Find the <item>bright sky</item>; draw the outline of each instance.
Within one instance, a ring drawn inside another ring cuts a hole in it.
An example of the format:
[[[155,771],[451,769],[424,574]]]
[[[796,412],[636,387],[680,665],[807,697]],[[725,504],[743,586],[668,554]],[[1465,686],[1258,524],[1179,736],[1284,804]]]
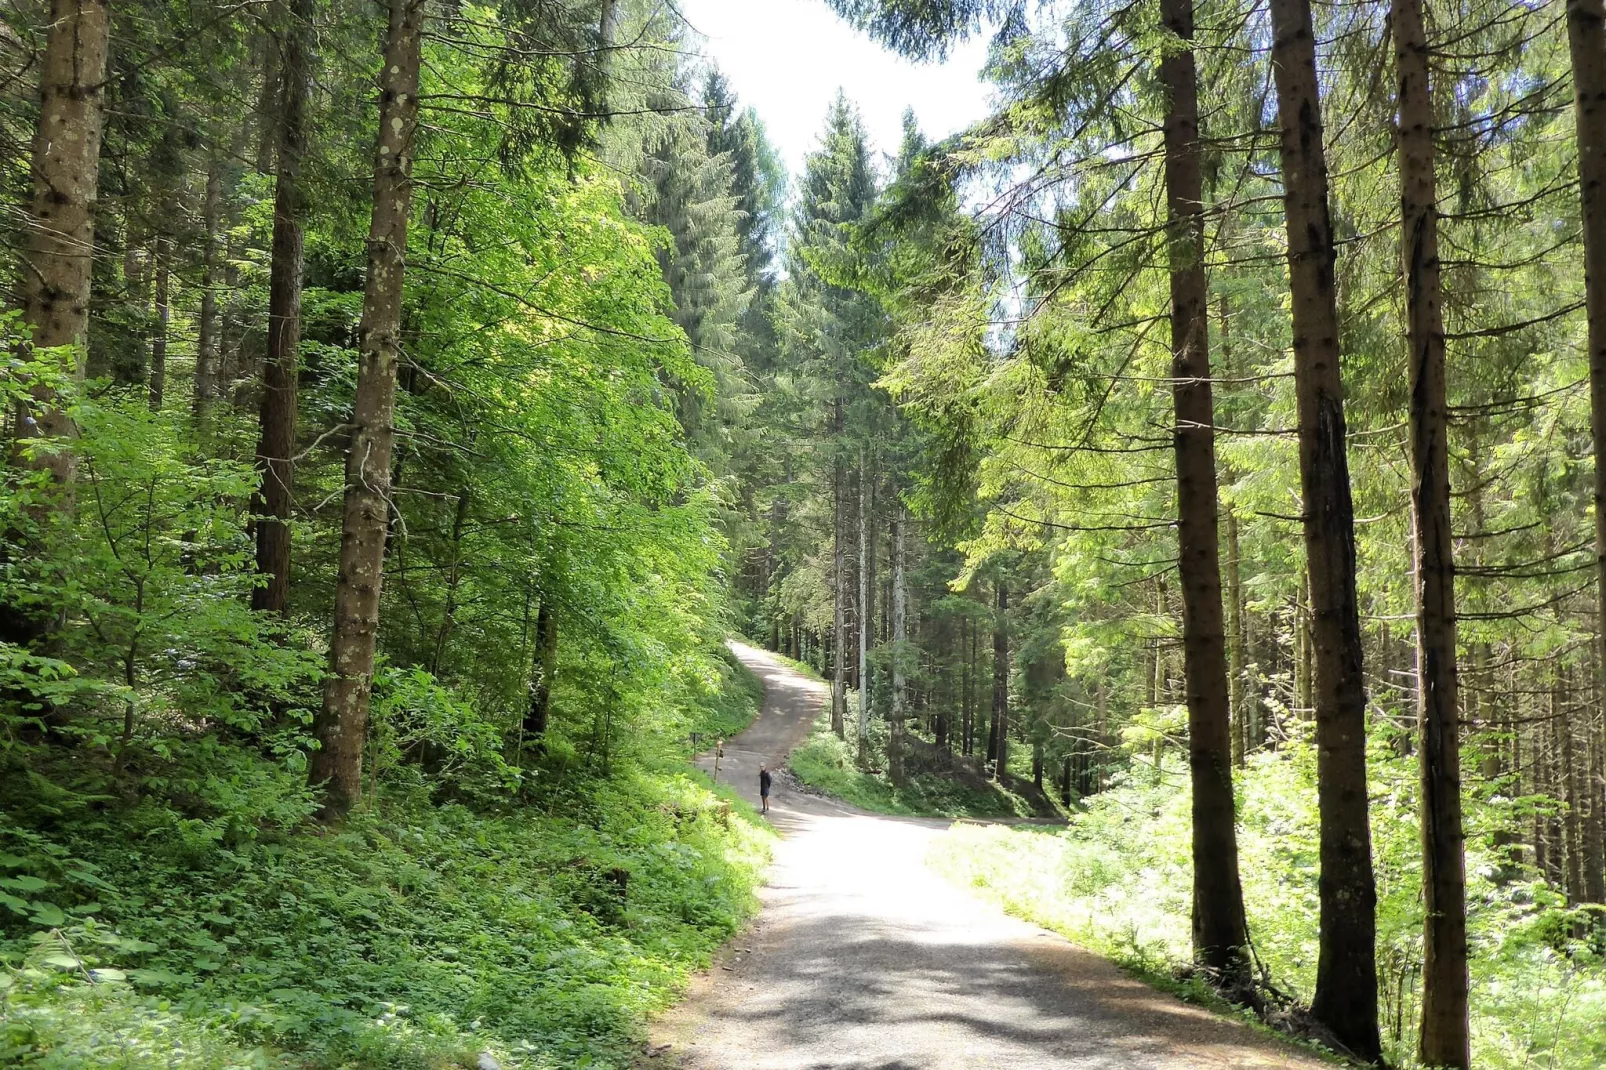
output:
[[[800,173],[805,153],[816,147],[829,105],[839,86],[860,109],[876,152],[895,153],[900,139],[903,110],[913,106],[924,134],[936,140],[987,115],[989,88],[976,79],[986,55],[986,40],[977,37],[955,51],[944,65],[912,63],[889,52],[839,19],[823,0],[678,0],[677,6],[689,23],[707,38],[707,52],[728,78],[741,105],[755,107],[792,177]]]

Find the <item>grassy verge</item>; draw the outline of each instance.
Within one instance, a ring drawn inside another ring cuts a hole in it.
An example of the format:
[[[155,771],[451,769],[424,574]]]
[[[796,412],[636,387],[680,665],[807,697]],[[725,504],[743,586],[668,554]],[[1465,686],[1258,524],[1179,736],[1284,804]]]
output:
[[[995,783],[933,771],[913,772],[902,787],[894,786],[885,773],[885,740],[872,735],[870,771],[858,766],[856,742],[839,740],[830,728],[828,715],[817,721],[809,739],[791,753],[787,766],[802,784],[866,810],[897,816],[921,816],[1006,818],[1035,816],[1031,802]]]
[[[232,769],[207,791],[240,790],[284,808],[249,822],[210,817],[204,801],[177,785],[165,796],[68,812],[52,823],[14,809],[0,816],[0,1065],[39,1068],[118,1067],[442,1070],[475,1064],[484,1051],[509,1070],[627,1067],[649,1016],[663,1007],[751,913],[772,837],[746,804],[661,749],[618,764],[612,776],[570,777],[498,805],[444,800],[430,783],[392,784],[336,832],[295,820],[305,799],[298,774],[266,760]],[[741,728],[754,714],[753,686],[735,671],[691,722],[704,731]]]
[[[944,834],[928,861],[939,872],[997,902],[1008,911],[1057,932],[1176,992],[1210,1003],[1200,986],[1175,979],[1187,975],[1190,935],[1189,795],[1185,771],[1173,762],[1158,779],[1147,770],[1094,797],[1065,830],[958,826]],[[1606,1064],[1606,968],[1598,954],[1556,921],[1555,894],[1538,881],[1495,880],[1500,868],[1486,838],[1468,837],[1474,1065],[1492,1070],[1539,1066],[1584,1070]],[[1240,779],[1240,846],[1245,900],[1258,954],[1280,986],[1309,998],[1317,959],[1316,823],[1313,753],[1297,743],[1281,753],[1257,755]],[[1418,1010],[1421,916],[1412,771],[1407,761],[1381,752],[1373,755],[1374,841],[1379,892],[1378,957],[1385,1040],[1391,1065],[1413,1067],[1414,1017]]]

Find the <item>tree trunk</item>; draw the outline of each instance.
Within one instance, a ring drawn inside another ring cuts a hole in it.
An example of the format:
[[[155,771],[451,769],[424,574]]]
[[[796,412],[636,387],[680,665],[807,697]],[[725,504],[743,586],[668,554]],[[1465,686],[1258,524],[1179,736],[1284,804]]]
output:
[[[108,0],[51,0],[48,36],[39,74],[40,110],[31,161],[32,199],[19,281],[25,320],[35,347],[80,346],[76,367],[81,375],[88,326],[100,149],[104,118],[104,87],[109,41],[110,12]],[[35,387],[33,421],[18,421],[17,437],[71,437],[76,430],[49,390]],[[59,484],[72,481],[75,460],[69,451],[55,451],[28,464],[50,473]]]
[[[1586,768],[1585,791],[1588,807],[1584,831],[1585,845],[1584,861],[1586,896],[1590,903],[1606,904],[1606,798],[1602,798],[1606,782],[1606,749],[1603,745],[1602,726],[1603,717],[1598,698],[1589,707],[1595,715],[1586,722],[1589,759]]]
[[[1594,510],[1597,568],[1597,644],[1606,642],[1606,4],[1601,0],[1567,0],[1566,11],[1572,68],[1584,246],[1584,281],[1590,375],[1591,423],[1594,458]],[[1589,851],[1598,860],[1602,850],[1598,820]],[[1597,679],[1597,695],[1606,700],[1606,687]],[[1596,715],[1606,721],[1606,713],[1597,704]],[[1606,878],[1591,882],[1606,886]],[[1606,656],[1598,663],[1606,666]]]
[[[961,755],[968,757],[973,753],[972,669],[974,660],[974,641],[971,636],[973,626],[967,615],[960,619],[960,656],[961,660],[960,681],[960,743]]]
[[[1208,353],[1208,289],[1203,258],[1204,234],[1196,69],[1191,47],[1168,50],[1160,64],[1169,102],[1164,131],[1171,311],[1174,430],[1186,702],[1189,718],[1189,760],[1192,784],[1193,938],[1195,959],[1227,990],[1249,994],[1246,923],[1239,875],[1232,776],[1231,709],[1221,589],[1213,400]],[[1162,0],[1161,17],[1169,30],[1190,47],[1194,32],[1193,0]]]
[[[1425,1066],[1465,1068],[1470,1064],[1467,949],[1453,550],[1451,523],[1444,328],[1438,246],[1433,107],[1429,78],[1430,60],[1422,0],[1393,0],[1391,16],[1398,81],[1397,149],[1401,189],[1401,246],[1406,289],[1407,350],[1418,616],[1417,633],[1420,808],[1424,900],[1423,1001],[1417,1050]]]
[[[556,670],[558,634],[550,596],[543,595],[537,612],[536,625],[536,655],[529,703],[523,723],[525,739],[541,739],[546,732],[549,720],[551,692]]]
[[[1550,684],[1547,707],[1548,715],[1543,727],[1542,775],[1540,779],[1540,792],[1556,802],[1564,799],[1563,775],[1560,736],[1564,714],[1560,698],[1560,679],[1553,676]],[[1562,817],[1555,809],[1545,816],[1543,831],[1545,850],[1544,876],[1552,886],[1565,892],[1566,853]]]
[[[894,785],[902,786],[904,779],[904,723],[906,716],[906,677],[904,664],[906,656],[907,600],[905,544],[906,513],[900,496],[895,495],[891,525],[892,545],[892,581],[891,628],[892,662],[889,727],[888,758],[889,777]]]
[[[1320,833],[1320,946],[1312,1014],[1351,1053],[1367,1062],[1380,1059],[1375,952],[1376,889],[1373,875],[1366,772],[1363,660],[1356,588],[1353,505],[1347,465],[1332,232],[1314,36],[1309,0],[1271,0],[1272,56],[1279,107],[1280,143],[1292,302],[1293,344],[1306,555],[1310,574],[1314,632],[1315,705]]]
[[[874,549],[871,537],[871,522],[873,507],[873,481],[865,450],[861,449],[860,457],[859,558],[859,595],[858,666],[859,684],[857,730],[858,761],[862,767],[868,759],[870,711],[872,692],[872,674],[869,663],[870,635],[872,629],[874,588],[873,579],[873,563]]]
[[[148,402],[151,412],[159,412],[164,402],[169,329],[171,320],[170,297],[170,282],[173,242],[170,236],[163,234],[157,237],[154,247],[154,283],[155,321],[148,377]],[[164,199],[164,204],[171,208],[171,202]]]
[[[1232,740],[1234,764],[1240,769],[1244,767],[1247,754],[1252,746],[1245,687],[1246,660],[1244,627],[1246,619],[1243,592],[1240,539],[1235,511],[1230,504],[1226,510],[1227,558],[1227,636],[1229,704],[1232,721]]]
[[[472,489],[465,485],[458,494],[449,538],[450,560],[448,565],[442,613],[428,667],[430,674],[440,678],[446,648],[454,627],[462,575],[462,546],[472,498]]]
[[[1580,784],[1574,713],[1570,698],[1572,687],[1572,674],[1566,671],[1560,682],[1561,701],[1566,703],[1561,717],[1556,723],[1561,764],[1559,784],[1565,804],[1563,819],[1566,858],[1565,879],[1568,905],[1575,906],[1586,900],[1582,860],[1583,846],[1581,815],[1584,803]]]
[[[192,402],[193,413],[198,419],[204,416],[217,391],[216,380],[219,373],[221,356],[217,295],[224,171],[227,164],[221,152],[214,152],[209,164],[203,210],[204,241],[194,387]]]
[[[297,411],[297,386],[303,259],[303,228],[304,199],[298,186],[307,137],[307,101],[310,85],[310,41],[315,0],[288,0],[288,23],[280,39],[280,114],[270,267],[268,325],[260,407],[260,434],[256,458],[260,484],[252,506],[256,518],[256,566],[265,582],[253,590],[253,607],[259,611],[284,612],[288,606],[291,551],[289,522],[293,501],[293,459]]]
[[[996,610],[993,635],[994,641],[992,723],[989,759],[995,761],[995,779],[1002,780],[1007,770],[1008,742],[1008,696],[1009,674],[1008,593],[1006,582],[1001,576],[996,582]]]
[[[846,660],[847,652],[845,614],[845,548],[843,502],[844,470],[839,459],[833,468],[833,563],[832,567],[833,607],[832,653],[834,658],[831,696],[831,729],[839,738],[845,738],[846,673]],[[836,423],[839,430],[841,423],[840,400],[837,405]]]
[[[384,548],[389,517],[395,395],[401,346],[401,322],[408,226],[412,197],[411,169],[413,140],[417,124],[421,49],[426,0],[390,0],[390,22],[380,86],[379,131],[375,155],[372,210],[352,435],[347,458],[342,532],[331,653],[331,670],[314,730],[320,745],[310,765],[310,783],[325,785],[324,817],[342,817],[358,797],[379,620]]]
[[[281,85],[281,37],[271,32],[262,34],[261,45],[260,79],[255,110],[256,118],[257,140],[253,162],[256,170],[265,175],[274,169],[276,148],[280,135],[280,121],[278,113]]]

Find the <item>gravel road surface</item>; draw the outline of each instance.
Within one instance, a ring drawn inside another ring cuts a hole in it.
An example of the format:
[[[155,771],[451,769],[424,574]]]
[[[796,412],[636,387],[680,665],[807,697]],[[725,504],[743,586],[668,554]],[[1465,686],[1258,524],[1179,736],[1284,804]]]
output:
[[[946,822],[874,816],[795,789],[788,778],[776,777],[770,818],[782,835],[757,921],[693,987],[686,1000],[656,1024],[648,1065],[680,1066],[688,1070],[1042,1070],[1168,1070],[1331,1066],[1236,1024],[1180,1002],[1131,979],[1107,961],[1005,913],[937,877],[923,863]],[[767,697],[754,726],[726,745],[719,775],[757,802],[759,764],[781,767],[788,751],[805,738],[829,691],[757,649],[735,644],[737,656],[764,680]]]

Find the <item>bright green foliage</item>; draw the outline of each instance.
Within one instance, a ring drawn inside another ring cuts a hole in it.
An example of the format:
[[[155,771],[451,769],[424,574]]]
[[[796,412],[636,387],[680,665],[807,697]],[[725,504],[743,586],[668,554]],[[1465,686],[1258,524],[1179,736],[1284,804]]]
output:
[[[386,673],[376,700],[375,772],[387,786],[339,832],[316,836],[298,827],[314,806],[297,769],[203,739],[171,743],[160,795],[93,819],[97,800],[63,791],[7,796],[0,837],[0,905],[7,909],[4,982],[16,990],[0,1035],[25,1066],[95,1065],[97,1047],[143,1036],[156,1065],[204,1066],[227,1051],[275,1065],[428,1066],[452,1054],[491,1049],[516,1067],[623,1066],[644,1022],[746,917],[769,845],[746,806],[677,767],[680,744],[666,740],[640,747],[629,771],[601,781],[569,780],[532,808],[509,791],[497,743],[463,735],[465,711],[423,677]],[[690,695],[679,726],[707,733],[739,731],[756,711],[753,679],[732,668],[711,692]],[[435,745],[436,768],[399,763],[409,743]],[[195,1038],[189,1054],[159,1050],[173,1036]],[[86,988],[79,959],[97,980],[115,981],[107,990]],[[466,801],[442,804],[436,796],[448,784]],[[42,783],[62,782],[47,765]]]
[[[6,1017],[5,1036],[23,1065],[74,1065],[45,1057],[54,1050],[93,1062],[95,1046],[142,1018],[166,1018],[168,1028],[266,1052],[293,1051],[281,1064],[431,1065],[430,1056],[489,1049],[518,1067],[625,1066],[645,1016],[665,1003],[752,908],[751,889],[767,853],[764,834],[696,779],[640,772],[563,801],[552,813],[481,814],[461,805],[434,806],[423,793],[399,794],[330,837],[234,831],[150,805],[101,830],[57,838],[25,833],[9,820],[0,830],[11,871],[34,874],[70,917],[34,944],[56,956],[16,948],[18,967],[5,975],[28,993]],[[121,970],[128,989],[110,997],[85,992],[76,965],[64,969],[59,953],[70,948],[89,966]],[[153,1037],[150,1065],[203,1066],[203,1059],[167,1061]],[[136,857],[119,848],[131,840],[144,845]],[[91,1008],[92,1028],[73,1019]]]
[[[274,179],[243,167],[263,131],[240,104],[263,89],[261,27],[234,8],[197,29],[187,12],[140,5],[114,43],[117,83],[101,203],[108,254],[97,259],[88,384],[75,384],[68,352],[20,360],[14,320],[5,320],[0,400],[22,420],[52,387],[81,434],[26,450],[72,449],[78,478],[66,489],[10,464],[0,498],[0,602],[49,622],[31,647],[0,643],[0,1064],[40,1065],[446,1067],[490,1050],[509,1068],[624,1067],[640,1042],[643,1023],[751,912],[768,841],[746,806],[686,769],[692,735],[734,735],[756,714],[758,683],[724,651],[723,437],[691,437],[689,411],[741,412],[744,380],[704,355],[731,344],[747,305],[743,242],[762,241],[736,209],[733,151],[711,151],[712,123],[654,116],[607,135],[674,149],[657,175],[665,219],[642,221],[642,189],[586,149],[599,143],[596,5],[509,2],[431,6],[407,273],[378,651],[360,806],[334,830],[313,824],[319,798],[305,783],[311,714],[322,700],[362,302],[377,53],[372,9],[317,4],[318,77],[312,96],[290,610],[281,616],[251,612],[256,366],[264,334]],[[215,239],[219,397],[190,398],[199,344],[201,233],[172,203],[198,204],[213,157],[228,160]],[[173,249],[166,398],[154,413],[145,392],[152,331],[150,269],[155,249]],[[221,69],[203,85],[184,51],[210,43]],[[756,125],[747,127],[745,167],[761,177],[769,166]],[[551,690],[544,733],[534,738],[529,712],[539,683]],[[538,619],[555,621],[556,657],[549,676],[536,631]],[[671,61],[662,91],[693,82]]]

